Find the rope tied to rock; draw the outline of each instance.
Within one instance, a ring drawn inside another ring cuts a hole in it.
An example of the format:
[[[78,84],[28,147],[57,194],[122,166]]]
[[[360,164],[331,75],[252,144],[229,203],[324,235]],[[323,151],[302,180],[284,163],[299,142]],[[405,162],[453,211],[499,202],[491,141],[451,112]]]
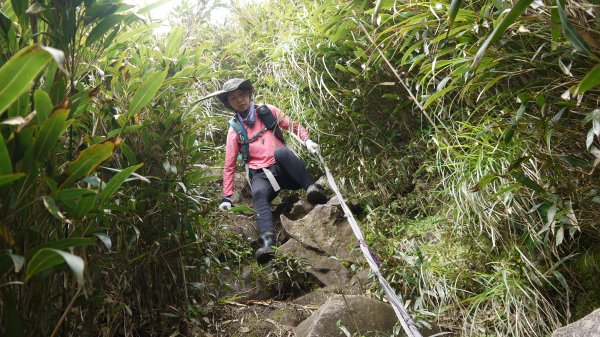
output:
[[[328,183],[336,195],[344,212],[345,216],[348,220],[355,235],[360,245],[361,250],[371,269],[378,279],[385,293],[405,332],[408,337],[423,337],[406,310],[403,301],[395,292],[380,272],[380,264],[375,254],[370,248],[364,239],[362,232],[352,213],[346,203],[324,159],[318,150],[317,155],[325,171]]]

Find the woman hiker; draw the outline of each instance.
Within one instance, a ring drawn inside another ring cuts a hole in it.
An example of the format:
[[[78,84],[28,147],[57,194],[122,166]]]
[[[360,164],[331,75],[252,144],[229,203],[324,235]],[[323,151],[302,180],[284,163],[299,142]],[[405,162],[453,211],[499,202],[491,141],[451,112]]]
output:
[[[309,152],[316,154],[320,147],[308,137],[308,132],[300,125],[290,120],[277,107],[270,105],[255,105],[252,100],[253,88],[251,80],[234,78],[225,82],[222,89],[201,99],[217,96],[226,108],[234,110],[236,115],[230,122],[227,138],[223,180],[223,198],[219,208],[224,211],[228,210],[233,206],[230,198],[233,193],[236,160],[240,152],[243,156],[246,168],[246,175],[251,187],[253,206],[258,229],[260,246],[255,255],[258,262],[262,264],[268,262],[274,255],[274,248],[277,243],[273,225],[273,219],[270,203],[282,188],[296,190],[302,188],[307,189],[307,201],[313,204],[324,204],[327,200],[322,187],[316,184],[303,162],[296,154],[286,147],[280,128],[292,131],[305,143]]]

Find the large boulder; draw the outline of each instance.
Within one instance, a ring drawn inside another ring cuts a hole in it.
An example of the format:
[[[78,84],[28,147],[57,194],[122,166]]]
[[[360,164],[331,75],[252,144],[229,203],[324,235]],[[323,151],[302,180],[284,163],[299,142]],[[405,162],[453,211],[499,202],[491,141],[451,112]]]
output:
[[[552,337],[596,337],[600,337],[600,309],[596,309],[595,311],[581,319],[558,329],[553,332]]]
[[[290,239],[278,249],[277,254],[289,253],[304,261],[307,266],[305,270],[308,273],[314,275],[324,286],[340,286],[346,284],[349,280],[349,271],[340,261],[329,256],[322,255],[312,250],[306,248],[298,241],[292,238]]]
[[[309,249],[317,250],[325,255],[338,257],[340,260],[353,263],[357,262],[357,258],[360,254],[360,250],[356,249],[352,251],[356,245],[356,239],[348,222],[341,211],[336,206],[328,205],[318,205],[307,215],[304,218],[294,221],[282,215],[281,220],[284,232],[290,237],[293,238]]]
[[[226,226],[227,229],[232,232],[240,235],[243,239],[249,243],[253,243],[257,242],[258,238],[258,231],[256,223],[254,216],[246,215],[228,214],[228,222]]]
[[[338,326],[344,326],[351,334],[360,333],[361,336],[388,336],[392,334],[397,319],[391,305],[377,300],[355,295],[333,295],[315,312],[311,316],[301,323],[295,328],[296,336],[301,337],[345,336],[345,334]]]

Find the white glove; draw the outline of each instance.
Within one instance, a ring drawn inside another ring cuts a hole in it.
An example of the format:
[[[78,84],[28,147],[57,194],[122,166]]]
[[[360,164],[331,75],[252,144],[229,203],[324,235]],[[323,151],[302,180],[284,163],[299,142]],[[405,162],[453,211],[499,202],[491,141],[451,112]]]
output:
[[[232,204],[230,199],[226,197],[225,196],[222,200],[222,202],[219,207],[220,210],[222,211],[226,211],[232,208]]]
[[[305,144],[308,150],[311,154],[317,154],[319,151],[319,145],[314,142],[310,139],[305,140]]]

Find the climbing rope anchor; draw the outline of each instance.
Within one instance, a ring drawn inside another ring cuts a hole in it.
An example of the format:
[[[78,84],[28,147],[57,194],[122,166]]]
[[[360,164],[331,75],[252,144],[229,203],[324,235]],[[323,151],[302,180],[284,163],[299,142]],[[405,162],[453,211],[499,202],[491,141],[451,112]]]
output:
[[[405,332],[408,337],[422,337],[422,336],[412,319],[404,307],[403,301],[394,291],[379,270],[380,264],[375,254],[369,247],[364,239],[363,235],[352,213],[348,207],[326,163],[319,150],[317,151],[317,155],[324,169],[329,184],[339,200],[345,215],[348,220],[355,235],[360,245],[361,250],[371,269],[378,279],[385,293]]]

